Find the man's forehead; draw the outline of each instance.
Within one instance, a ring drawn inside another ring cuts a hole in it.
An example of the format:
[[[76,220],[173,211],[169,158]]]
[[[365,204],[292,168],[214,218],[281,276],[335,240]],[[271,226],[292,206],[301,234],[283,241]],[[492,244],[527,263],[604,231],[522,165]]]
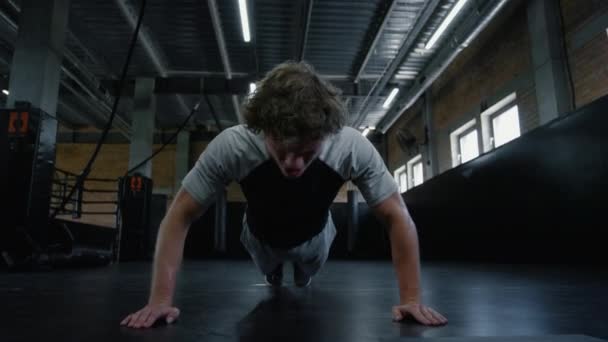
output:
[[[283,148],[293,150],[300,150],[313,149],[321,145],[325,139],[321,138],[309,140],[300,139],[296,138],[289,138],[278,142],[276,141],[272,141],[277,145]]]

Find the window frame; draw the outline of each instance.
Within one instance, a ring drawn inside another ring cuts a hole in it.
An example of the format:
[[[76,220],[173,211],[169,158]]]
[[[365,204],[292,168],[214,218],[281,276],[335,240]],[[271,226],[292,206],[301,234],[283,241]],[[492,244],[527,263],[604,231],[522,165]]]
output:
[[[473,118],[462,125],[458,128],[454,130],[450,133],[450,141],[452,156],[452,167],[458,166],[462,164],[462,154],[460,141],[461,137],[467,135],[473,131],[477,131],[477,140],[478,154],[473,160],[481,155],[480,144],[479,138],[480,136],[478,128],[478,122],[476,118]]]
[[[409,188],[407,178],[408,180],[407,164],[406,166],[405,164],[395,170],[393,174],[395,181],[396,181],[399,188],[399,192],[402,193],[406,192]],[[400,174],[405,174],[406,180],[405,185],[405,189],[402,189],[402,185],[400,176],[402,175]]]
[[[515,92],[513,92],[496,103],[484,111],[480,114],[482,126],[483,153],[488,152],[496,148],[495,145],[495,135],[493,121],[495,118],[503,114],[514,107],[517,107],[520,136],[522,131],[521,122],[521,116],[517,102],[517,96]],[[516,138],[510,141],[515,140]]]
[[[503,111],[502,109],[501,111],[491,115],[489,118],[490,141],[489,142],[491,145],[492,149],[498,148],[497,147],[495,143],[495,136],[494,119],[502,115],[513,108],[517,108],[517,116],[519,127],[519,133],[518,137],[514,138],[511,140],[509,142],[514,140],[521,136],[521,122],[519,112],[519,108],[517,104],[513,104],[507,107],[505,107]],[[505,144],[508,143],[507,141]]]
[[[415,187],[424,183],[424,165],[422,157],[422,154],[418,154],[418,155],[410,159],[407,163],[407,173],[409,176],[407,177],[408,183],[408,189],[411,189]],[[422,170],[422,181],[420,184],[416,185],[414,183],[414,173],[413,169],[415,164],[421,164]]]
[[[457,136],[458,146],[457,145],[458,151],[458,159],[459,165],[467,162],[476,158],[481,154],[479,150],[479,133],[476,126],[475,128],[475,126],[468,129]],[[463,137],[468,135],[473,132],[476,132],[477,148],[478,153],[477,156],[465,162],[462,161],[462,150],[461,141]]]

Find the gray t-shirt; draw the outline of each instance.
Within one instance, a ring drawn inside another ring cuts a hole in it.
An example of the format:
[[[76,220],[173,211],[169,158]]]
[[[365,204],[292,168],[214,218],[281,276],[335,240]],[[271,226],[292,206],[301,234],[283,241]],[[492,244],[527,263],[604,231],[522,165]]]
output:
[[[329,208],[342,185],[350,179],[358,187],[369,206],[376,205],[398,190],[397,185],[374,146],[358,131],[350,127],[344,127],[336,134],[328,138],[323,144],[320,155],[311,163],[302,176],[295,179],[285,178],[265,147],[263,133],[255,134],[243,125],[237,125],[225,130],[212,140],[182,182],[183,187],[195,200],[204,205],[212,204],[216,193],[232,181],[239,183],[247,200],[247,223],[253,234],[273,247],[290,248],[310,239],[322,230],[328,217]]]

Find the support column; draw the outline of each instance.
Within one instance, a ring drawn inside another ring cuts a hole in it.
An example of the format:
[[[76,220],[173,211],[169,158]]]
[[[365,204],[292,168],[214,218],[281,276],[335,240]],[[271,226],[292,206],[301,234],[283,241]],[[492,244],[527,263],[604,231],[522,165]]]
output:
[[[359,215],[358,206],[359,206],[358,199],[358,191],[350,188],[347,192],[347,206],[348,210],[347,217],[347,229],[348,227],[347,244],[348,252],[353,252],[356,246],[356,239],[358,231],[358,219]]]
[[[226,237],[227,233],[226,229],[227,195],[226,190],[222,189],[221,191],[218,191],[216,199],[215,216],[215,224],[214,243],[215,251],[220,252],[226,252]]]
[[[137,78],[135,86],[134,101],[132,117],[132,135],[130,147],[129,162],[129,169],[138,164],[150,155],[153,151],[153,143],[155,123],[155,105],[154,84],[155,82],[153,78]],[[148,178],[152,178],[152,161],[149,161],[134,171]]]
[[[185,177],[189,170],[188,164],[189,160],[190,134],[188,131],[182,131],[178,133],[177,140],[176,152],[175,163],[175,178],[174,193],[177,193],[181,187],[181,183],[184,177]]]
[[[435,176],[439,173],[438,168],[437,153],[434,121],[432,115],[432,99],[430,90],[426,90],[424,97],[424,104],[423,115],[425,123],[427,145],[426,143],[426,147],[425,179],[429,179]]]
[[[7,102],[8,109],[14,107],[16,101],[26,101],[55,117],[57,106],[60,81],[60,70],[67,28],[69,9],[69,0],[22,0],[21,5],[21,13],[19,19],[19,30],[11,65],[9,88],[9,94]]]
[[[10,147],[2,151],[13,161],[1,166],[9,187],[3,187],[2,192],[12,201],[7,207],[9,218],[4,217],[8,224],[3,223],[3,228],[16,232],[17,227],[24,229],[35,244],[44,251],[48,246],[50,235],[48,227],[49,204],[52,186],[51,182],[54,169],[57,122],[54,118],[56,114],[60,81],[61,64],[66,36],[69,7],[69,0],[22,0],[18,26],[17,39],[10,67],[9,95],[6,104],[7,108],[14,108],[17,102],[27,102],[52,116],[31,112],[29,124],[24,124],[19,114],[15,126],[21,130],[23,123],[28,133],[28,137],[8,137],[5,127],[3,133],[3,146]],[[15,251],[18,258],[30,252],[29,247],[21,247],[17,244]],[[30,133],[37,136],[35,142],[29,140]],[[4,122],[10,121],[8,117],[3,117]]]
[[[571,111],[573,107],[567,72],[566,52],[564,51],[563,36],[561,29],[560,6],[559,1],[549,0],[533,0],[528,3],[528,25],[531,41],[531,48],[535,78],[537,103],[541,125]]]

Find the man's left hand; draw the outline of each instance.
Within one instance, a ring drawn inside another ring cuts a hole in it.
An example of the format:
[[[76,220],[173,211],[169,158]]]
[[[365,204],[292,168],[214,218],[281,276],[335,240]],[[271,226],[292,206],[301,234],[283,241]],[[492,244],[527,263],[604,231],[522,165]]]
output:
[[[422,324],[435,326],[444,325],[448,322],[446,318],[442,315],[433,309],[417,303],[412,303],[414,304],[409,304],[394,306],[392,312],[394,321],[401,321],[409,316],[413,317],[416,321]]]

